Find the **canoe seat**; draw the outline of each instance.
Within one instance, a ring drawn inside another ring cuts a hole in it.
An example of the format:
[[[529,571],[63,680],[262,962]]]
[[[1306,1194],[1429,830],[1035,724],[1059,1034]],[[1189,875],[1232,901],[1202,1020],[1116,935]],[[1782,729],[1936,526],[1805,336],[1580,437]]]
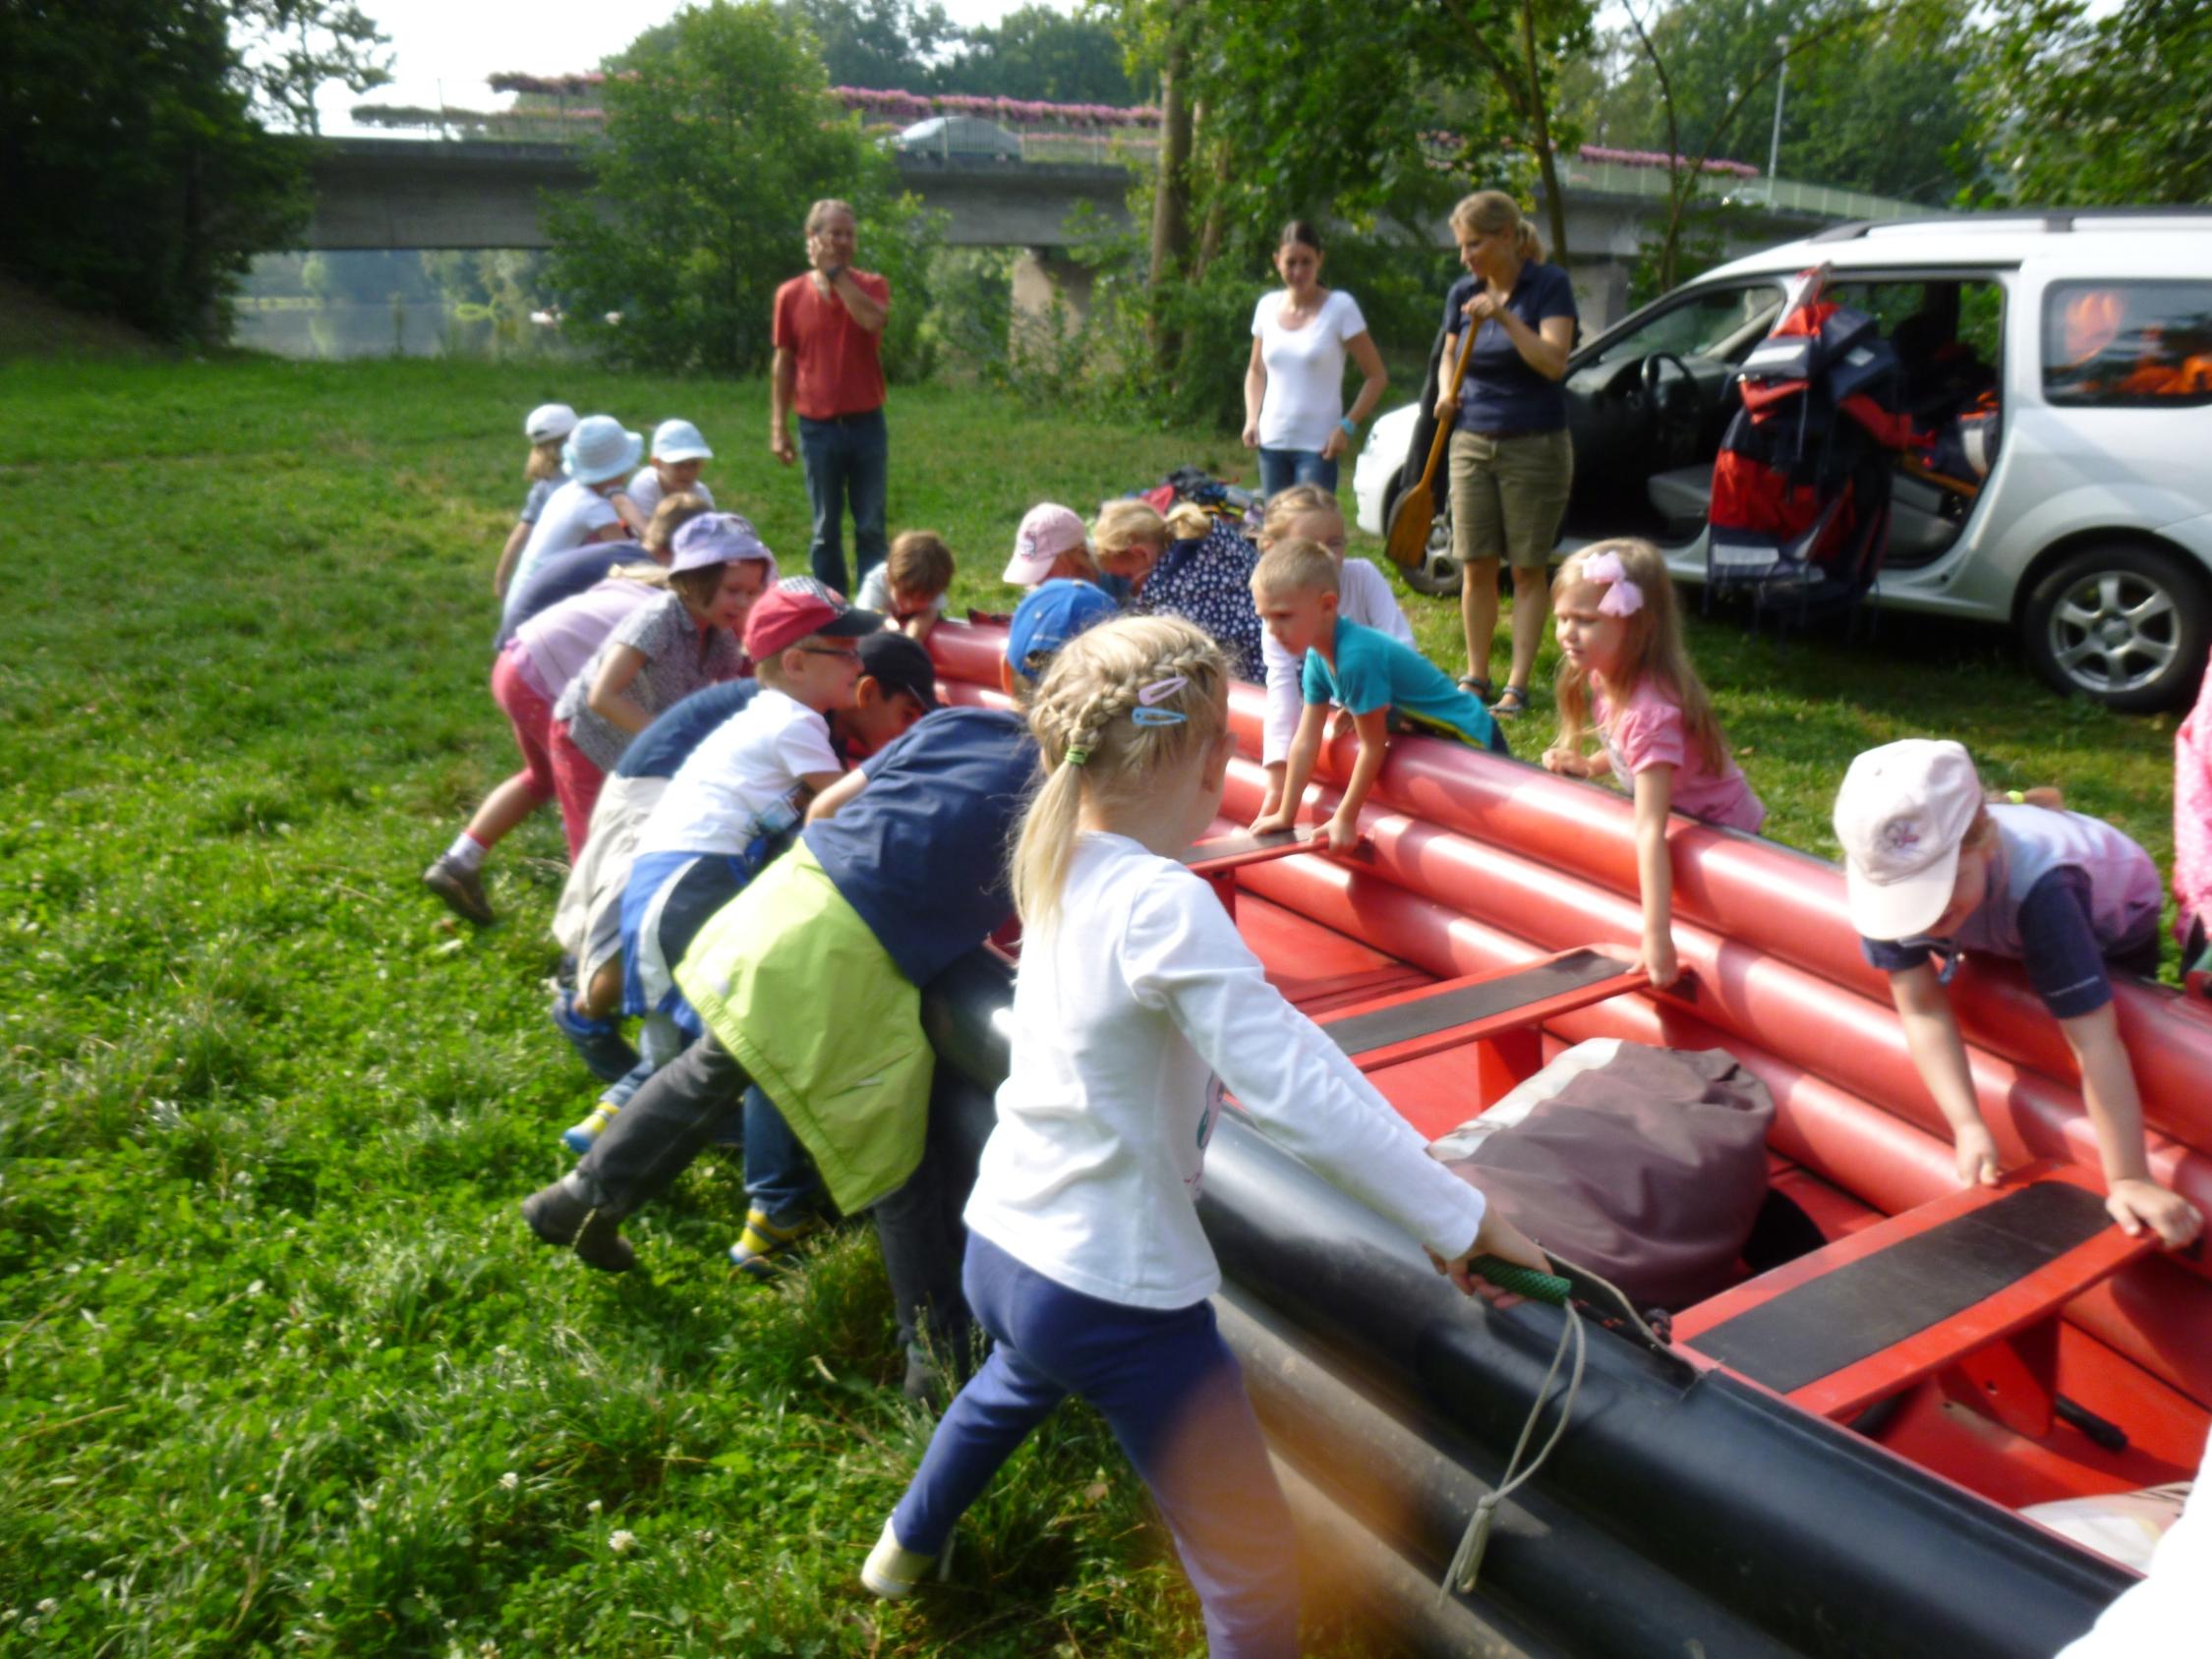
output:
[[[1541,1069],[1543,1061],[1542,1024],[1549,1018],[1645,986],[1648,979],[1627,957],[1597,947],[1578,947],[1515,967],[1444,981],[1338,1010],[1316,1021],[1363,1071],[1373,1072],[1449,1050],[1472,1048],[1476,1062],[1477,1106],[1484,1107]]]
[[[1327,851],[1325,844],[1316,846],[1313,828],[1291,828],[1256,835],[1246,830],[1204,838],[1190,845],[1178,857],[1185,866],[1207,880],[1231,916],[1236,916],[1238,894],[1237,872],[1243,868],[1308,851]],[[1353,855],[1365,850],[1364,838]]]
[[[1753,1381],[1821,1415],[1841,1420],[1935,1374],[1955,1388],[1962,1374],[1976,1379],[1975,1402],[2009,1420],[2008,1404],[2047,1419],[2051,1397],[2046,1339],[2030,1328],[2049,1327],[2065,1304],[2156,1247],[2154,1236],[2131,1238],[2110,1221],[2097,1177],[2073,1166],[2041,1164],[2015,1172],[1999,1187],[1968,1187],[1872,1226],[1676,1315],[1672,1337],[1694,1356]]]
[[[1257,835],[1245,831],[1235,831],[1194,841],[1179,855],[1179,861],[1197,874],[1213,876],[1251,864],[1264,862],[1306,849],[1309,833],[1295,827]]]

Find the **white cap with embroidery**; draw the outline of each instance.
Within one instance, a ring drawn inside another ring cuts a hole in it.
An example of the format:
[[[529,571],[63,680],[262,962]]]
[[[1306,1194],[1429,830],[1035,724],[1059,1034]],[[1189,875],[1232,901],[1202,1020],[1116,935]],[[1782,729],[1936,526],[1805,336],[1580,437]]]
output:
[[[1966,749],[1952,740],[1906,739],[1859,754],[1850,765],[1836,798],[1833,822],[1845,856],[1847,909],[1853,928],[1866,938],[1887,941],[1914,937],[1933,925],[1950,903],[1962,842],[1984,801],[1980,780]]]

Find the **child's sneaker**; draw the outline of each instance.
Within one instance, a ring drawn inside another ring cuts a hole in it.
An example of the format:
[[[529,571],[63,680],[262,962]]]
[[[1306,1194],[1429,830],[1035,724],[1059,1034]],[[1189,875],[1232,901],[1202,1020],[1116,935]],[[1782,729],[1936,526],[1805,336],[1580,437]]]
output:
[[[564,989],[554,993],[551,1012],[553,1022],[600,1081],[611,1083],[618,1081],[638,1063],[637,1052],[621,1037],[614,1021],[581,1015],[574,1007],[572,993]]]
[[[790,1270],[787,1254],[798,1241],[821,1229],[824,1225],[820,1215],[809,1212],[783,1226],[772,1222],[758,1207],[750,1209],[740,1240],[729,1248],[729,1257],[738,1271],[758,1280],[774,1279]]]
[[[893,1600],[903,1598],[911,1592],[937,1562],[935,1557],[908,1551],[899,1544],[891,1521],[887,1519],[882,1534],[865,1561],[860,1574],[863,1585],[880,1599]]]
[[[491,926],[496,919],[486,894],[479,872],[463,868],[446,855],[440,855],[424,872],[421,879],[424,886],[442,899],[455,914],[479,926]]]
[[[560,1136],[562,1147],[580,1158],[588,1153],[619,1110],[617,1105],[602,1099],[584,1118]]]

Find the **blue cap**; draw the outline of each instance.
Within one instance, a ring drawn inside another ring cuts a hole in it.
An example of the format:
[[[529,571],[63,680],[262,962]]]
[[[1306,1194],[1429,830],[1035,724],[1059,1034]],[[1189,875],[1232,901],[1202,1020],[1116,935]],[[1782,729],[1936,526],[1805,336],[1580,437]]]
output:
[[[1007,660],[1017,673],[1027,679],[1037,679],[1053,656],[1072,639],[1116,613],[1117,602],[1099,587],[1079,580],[1061,578],[1044,582],[1030,591],[1020,601],[1011,621],[1007,645]]]

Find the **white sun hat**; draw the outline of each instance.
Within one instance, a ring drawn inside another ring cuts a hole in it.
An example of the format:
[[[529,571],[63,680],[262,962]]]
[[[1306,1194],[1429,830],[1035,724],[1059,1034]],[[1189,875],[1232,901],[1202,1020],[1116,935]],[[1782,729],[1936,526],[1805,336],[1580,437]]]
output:
[[[570,479],[591,486],[628,473],[638,465],[644,446],[640,435],[623,428],[620,422],[611,416],[596,415],[581,419],[563,448],[563,468]]]
[[[695,425],[683,419],[670,419],[660,424],[654,431],[649,454],[654,459],[671,464],[691,460],[711,460],[715,454]]]

